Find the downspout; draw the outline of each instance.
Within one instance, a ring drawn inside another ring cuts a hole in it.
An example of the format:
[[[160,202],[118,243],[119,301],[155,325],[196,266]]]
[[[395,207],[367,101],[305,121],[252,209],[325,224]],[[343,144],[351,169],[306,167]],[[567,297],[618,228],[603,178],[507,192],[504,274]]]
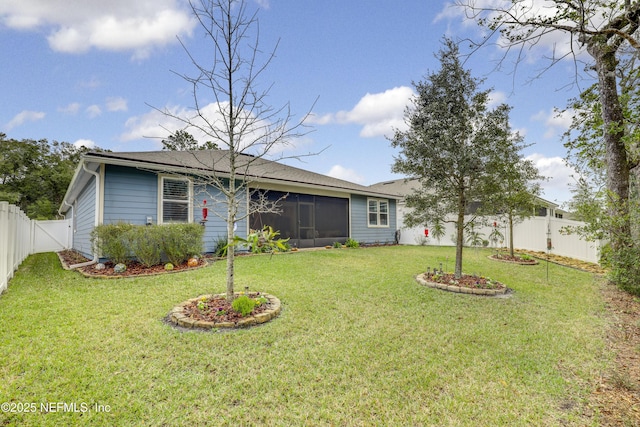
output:
[[[96,196],[95,209],[95,218],[94,225],[96,228],[99,224],[99,218],[100,196],[100,174],[87,168],[86,162],[83,161],[82,167],[84,171],[94,176],[95,178],[95,192]],[[90,261],[72,265],[69,266],[70,269],[73,269],[93,265],[99,262],[99,256],[96,250],[94,253],[94,258]]]

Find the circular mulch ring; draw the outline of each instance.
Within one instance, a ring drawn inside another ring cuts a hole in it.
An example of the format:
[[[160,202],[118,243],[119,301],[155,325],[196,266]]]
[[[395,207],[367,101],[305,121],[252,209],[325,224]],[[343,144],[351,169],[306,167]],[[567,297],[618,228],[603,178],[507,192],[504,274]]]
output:
[[[501,283],[494,281],[492,287],[488,287],[486,283],[479,283],[486,280],[471,276],[465,275],[457,281],[448,277],[444,277],[444,282],[438,282],[432,281],[431,277],[427,272],[416,276],[416,280],[421,284],[430,287],[450,292],[486,296],[501,296],[506,294],[511,291],[508,287]]]
[[[515,264],[522,265],[537,265],[539,264],[538,260],[534,259],[526,260],[520,257],[516,256],[512,257],[509,255],[501,255],[498,257],[495,255],[491,255],[487,257],[492,260],[502,262]]]
[[[247,295],[253,297],[260,296],[267,301],[255,308],[250,315],[244,317],[230,309],[230,305],[226,300],[226,294],[204,295],[190,299],[174,307],[168,315],[167,320],[173,325],[185,328],[194,329],[243,328],[263,324],[277,317],[281,310],[281,301],[276,297],[267,293],[252,292]],[[199,301],[203,305],[204,311],[198,308]],[[238,296],[243,294],[238,292]]]

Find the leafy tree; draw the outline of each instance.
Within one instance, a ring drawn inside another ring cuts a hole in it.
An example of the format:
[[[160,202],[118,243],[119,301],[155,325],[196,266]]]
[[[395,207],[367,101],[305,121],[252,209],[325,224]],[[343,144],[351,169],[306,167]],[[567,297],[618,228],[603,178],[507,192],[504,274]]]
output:
[[[574,112],[571,126],[564,136],[565,146],[569,149],[568,160],[578,172],[578,182],[574,189],[570,207],[575,213],[575,218],[585,222],[585,226],[567,228],[571,232],[576,232],[591,240],[612,240],[619,243],[623,242],[624,250],[614,251],[609,246],[604,249],[602,262],[610,267],[610,279],[629,292],[640,295],[640,286],[636,283],[640,270],[634,259],[640,258],[640,180],[638,163],[640,159],[638,144],[640,140],[640,89],[638,85],[640,70],[637,66],[638,52],[620,61],[618,68],[621,104],[626,123],[625,135],[623,139],[630,164],[630,188],[627,214],[624,218],[610,216],[608,206],[616,197],[611,197],[606,185],[607,168],[604,141],[604,124],[602,116],[602,107],[598,93],[599,87],[595,84],[570,101],[568,107]],[[617,227],[620,220],[629,221],[631,233],[618,235],[611,239],[612,234],[623,228]],[[627,265],[625,259],[632,263]]]
[[[499,34],[502,45],[507,47],[507,52],[515,47],[519,53],[516,62],[520,62],[526,47],[535,45],[550,34],[563,33],[567,35],[567,43],[571,49],[565,56],[578,57],[577,44],[591,56],[593,68],[597,76],[598,97],[602,122],[601,131],[603,140],[606,190],[605,200],[607,216],[613,220],[606,224],[613,255],[620,251],[620,258],[614,257],[613,266],[616,271],[631,271],[636,263],[632,256],[628,256],[632,222],[629,208],[630,186],[630,171],[636,163],[629,155],[625,142],[629,127],[629,120],[625,116],[618,89],[618,67],[625,50],[640,51],[640,43],[637,39],[637,32],[640,25],[640,0],[555,0],[546,2],[545,7],[536,8],[529,0],[514,0],[498,3],[489,3],[476,0],[461,0],[461,4],[479,24],[489,28],[492,32],[479,44],[484,44],[495,34]],[[556,57],[554,52],[552,64],[558,62],[563,57]]]
[[[540,181],[546,179],[539,172],[532,161],[522,158],[521,151],[526,147],[521,136],[517,133],[513,133],[508,120],[508,116],[503,116],[504,121],[499,128],[499,132],[495,137],[496,141],[500,140],[502,144],[513,149],[503,151],[504,156],[493,159],[492,163],[487,167],[499,170],[500,174],[492,175],[491,179],[487,180],[487,187],[484,192],[488,195],[487,203],[483,206],[483,213],[502,217],[507,222],[509,235],[509,247],[510,255],[514,257],[514,225],[532,216],[541,192]]]
[[[204,150],[210,150],[219,149],[218,145],[212,141],[208,141],[201,145],[191,134],[184,130],[177,130],[166,139],[162,140],[163,150],[172,151]]]
[[[227,299],[231,301],[234,297],[235,254],[234,225],[255,212],[278,212],[277,204],[262,197],[256,202],[251,203],[248,210],[242,208],[246,202],[250,184],[259,176],[258,170],[265,157],[287,145],[291,139],[301,136],[307,114],[298,122],[294,122],[287,104],[277,110],[266,103],[270,89],[260,89],[259,84],[260,79],[275,55],[275,50],[263,52],[259,45],[257,12],[249,15],[245,0],[192,0],[190,4],[192,12],[212,47],[210,58],[196,58],[183,46],[196,72],[195,76],[181,75],[183,79],[191,85],[195,103],[194,114],[189,117],[180,116],[166,108],[160,112],[209,137],[222,150],[215,155],[207,156],[193,152],[193,159],[201,165],[202,174],[190,169],[189,173],[195,180],[198,188],[202,191],[212,187],[218,191],[207,194],[213,205],[224,211],[215,209],[211,212],[223,219],[227,225],[226,276]],[[213,99],[213,108],[201,104],[200,99]],[[186,144],[191,144],[187,136]]]
[[[444,47],[437,55],[441,65],[440,71],[427,75],[426,81],[414,83],[417,95],[405,113],[405,121],[410,129],[406,131],[396,131],[391,141],[393,146],[401,149],[400,155],[396,157],[392,168],[394,172],[403,173],[417,178],[422,187],[406,197],[406,205],[413,209],[404,217],[409,226],[453,222],[456,226],[456,251],[455,276],[459,278],[462,274],[462,257],[465,229],[476,221],[480,212],[469,215],[471,204],[485,206],[490,199],[489,191],[503,172],[501,159],[513,157],[513,151],[517,149],[507,129],[509,107],[502,105],[491,111],[487,107],[489,90],[479,91],[480,80],[472,77],[469,71],[464,69],[459,58],[458,45],[445,38]]]
[[[7,201],[18,206],[30,217],[34,219],[54,219],[65,194],[81,155],[89,149],[84,147],[78,148],[69,143],[56,141],[49,143],[46,139],[38,140],[17,140],[8,138],[6,134],[0,133],[0,200]]]

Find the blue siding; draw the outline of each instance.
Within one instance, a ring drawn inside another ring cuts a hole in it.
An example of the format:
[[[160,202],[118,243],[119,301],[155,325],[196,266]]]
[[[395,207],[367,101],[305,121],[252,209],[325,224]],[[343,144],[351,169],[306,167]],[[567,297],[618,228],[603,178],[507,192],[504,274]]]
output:
[[[209,211],[207,221],[205,225],[204,246],[204,251],[210,253],[215,251],[217,243],[219,239],[226,239],[227,235],[227,225],[225,220],[227,213],[227,204],[223,202],[224,198],[219,189],[208,185],[206,187],[203,185],[194,187],[194,222],[199,222],[202,218],[202,214],[203,200],[207,200],[207,207]],[[237,222],[237,229],[234,234],[245,238],[247,235],[247,220],[243,220]],[[242,216],[246,210],[246,194],[242,193],[239,197],[241,201],[240,210],[238,216]]]
[[[146,224],[146,218],[150,216],[154,223],[158,224],[158,192],[159,178],[156,173],[120,166],[106,165],[105,174],[103,223],[107,224],[122,221],[134,224]],[[226,217],[226,204],[219,202],[225,198],[219,190],[209,185],[194,185],[193,217],[192,221],[197,223],[201,221],[202,215],[203,200],[207,200],[207,206],[209,213],[205,226],[204,247],[204,252],[214,252],[218,239],[226,237],[226,223],[219,215]],[[243,237],[247,236],[247,221],[239,221],[236,234]],[[246,209],[246,195],[240,195],[242,201],[241,209]]]
[[[96,201],[96,181],[93,177],[79,195],[74,205],[74,223],[73,248],[87,257],[93,258],[93,252],[90,240],[90,234],[93,229],[95,224],[96,206],[95,199]]]
[[[351,238],[361,243],[367,244],[382,243],[393,243],[395,240],[395,234],[397,227],[397,216],[396,212],[397,204],[395,200],[389,198],[389,228],[368,227],[368,213],[367,196],[351,196]]]
[[[158,210],[157,203],[157,194],[158,178],[157,174],[132,168],[110,165],[105,166],[103,224],[117,223],[121,221],[140,225],[144,225],[148,216],[152,217],[153,223],[157,223]]]

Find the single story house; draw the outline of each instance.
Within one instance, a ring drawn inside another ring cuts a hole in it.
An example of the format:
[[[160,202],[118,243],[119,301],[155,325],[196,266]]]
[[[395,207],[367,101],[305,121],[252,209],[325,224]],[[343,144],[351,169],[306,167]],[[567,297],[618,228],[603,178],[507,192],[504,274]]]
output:
[[[562,210],[558,204],[541,198],[537,198],[537,205],[530,217],[514,225],[514,244],[515,248],[537,251],[546,251],[549,238],[552,246],[551,252],[560,255],[567,256],[591,262],[599,262],[600,243],[588,241],[576,233],[568,235],[563,231],[565,227],[572,227],[584,225],[580,222],[572,220],[569,212]],[[451,223],[443,223],[445,234],[441,239],[434,238],[432,231],[427,226],[409,227],[404,224],[404,218],[408,210],[403,198],[421,186],[417,179],[408,178],[382,182],[369,186],[374,191],[394,195],[399,198],[397,204],[397,216],[398,240],[400,244],[413,245],[425,245],[448,246],[455,245],[455,226]],[[503,218],[489,218],[490,225],[479,226],[475,230],[483,240],[488,241],[494,223],[503,237],[498,246],[510,246],[508,226]]]
[[[212,184],[214,180],[229,184],[230,168],[230,153],[225,150],[201,150],[197,151],[89,152],[82,156],[58,213],[73,222],[73,248],[87,256],[94,256],[89,234],[97,225],[121,222],[136,224],[162,224],[172,222],[202,223],[205,228],[205,252],[214,252],[217,241],[226,237],[227,229],[225,220],[226,204],[219,188]],[[247,212],[256,200],[278,201],[279,213],[252,213],[235,225],[235,235],[246,237],[250,229],[259,229],[268,224],[281,233],[281,238],[289,238],[290,246],[300,248],[319,247],[345,241],[350,238],[364,244],[395,242],[397,226],[396,208],[399,197],[364,186],[250,155],[237,155],[236,182],[241,178],[246,182],[246,190],[240,194],[240,212]]]

